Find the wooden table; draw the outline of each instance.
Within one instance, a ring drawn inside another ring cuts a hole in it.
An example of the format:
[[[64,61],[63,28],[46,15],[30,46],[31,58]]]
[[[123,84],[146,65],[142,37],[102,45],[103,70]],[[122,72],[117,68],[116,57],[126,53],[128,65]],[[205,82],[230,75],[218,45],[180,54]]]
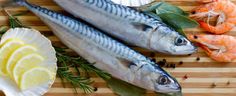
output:
[[[201,48],[197,53],[190,56],[173,56],[157,53],[156,52],[154,58],[157,58],[157,60],[162,60],[164,57],[167,61],[172,62],[176,64],[181,60],[185,63],[181,65],[177,65],[177,68],[173,69],[167,69],[170,73],[178,79],[182,86],[183,90],[184,96],[236,96],[236,62],[228,63],[219,63],[215,62],[208,58]],[[55,37],[49,28],[33,14],[29,12],[29,14],[18,17],[20,21],[24,24],[38,30],[48,37],[52,42],[56,45],[64,46],[57,37]],[[60,79],[57,78],[55,82],[49,92],[44,96],[86,96],[80,89],[78,94],[74,94],[74,90],[71,87],[69,83],[68,83],[66,88],[63,88]],[[106,85],[106,83],[100,78],[94,75],[93,74],[92,79],[96,82],[92,85],[99,88],[95,93],[87,94],[90,96],[116,96]],[[27,0],[30,2],[56,11],[66,13],[62,9],[55,4],[52,0]],[[188,0],[164,0],[172,4],[177,5],[186,11],[190,10],[199,4],[195,3],[194,1]],[[0,19],[1,25],[7,25],[7,17],[2,10],[0,14]],[[15,8],[7,10],[12,14],[23,11],[26,11],[27,9],[23,7]],[[136,47],[133,48],[147,56],[151,56],[151,52],[147,50]],[[188,33],[197,33],[204,32],[204,30],[197,28],[184,30]],[[228,34],[236,36],[236,29],[234,29]],[[153,92],[150,91],[146,94],[149,96],[154,96]],[[184,80],[183,77],[187,74],[188,79]],[[196,61],[196,57],[200,57],[200,61]],[[213,88],[213,84],[217,85]],[[0,0],[0,4],[1,2],[4,0]],[[236,0],[233,1],[236,2]],[[230,84],[227,83],[230,82]]]

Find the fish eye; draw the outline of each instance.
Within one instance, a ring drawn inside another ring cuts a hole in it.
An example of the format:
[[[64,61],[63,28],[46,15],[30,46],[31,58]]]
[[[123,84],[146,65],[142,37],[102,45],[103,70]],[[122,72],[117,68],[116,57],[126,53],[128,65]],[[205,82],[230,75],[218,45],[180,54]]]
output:
[[[160,76],[158,80],[157,79],[157,83],[161,85],[165,85],[170,83],[170,79],[169,81],[168,77],[164,76]]]
[[[187,42],[184,38],[180,37],[178,38],[176,38],[175,43],[175,45],[180,46],[188,44],[187,43]]]

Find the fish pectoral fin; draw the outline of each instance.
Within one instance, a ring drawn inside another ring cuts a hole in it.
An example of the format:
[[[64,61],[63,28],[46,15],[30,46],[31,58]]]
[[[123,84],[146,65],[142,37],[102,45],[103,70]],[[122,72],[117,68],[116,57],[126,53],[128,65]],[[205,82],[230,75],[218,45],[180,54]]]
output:
[[[139,30],[143,31],[148,32],[156,29],[151,26],[146,24],[138,23],[132,23],[132,24],[134,27],[135,28],[138,30]]]
[[[137,72],[141,69],[143,69],[141,68],[145,65],[140,65],[139,63],[135,62],[133,62],[125,60],[120,59],[120,63],[121,61],[123,65],[124,63],[127,68],[131,69],[132,72],[136,73]]]
[[[133,71],[131,72],[136,72],[140,69],[139,68],[138,64],[137,64],[133,62],[127,62],[127,67]]]
[[[136,63],[122,59],[119,59],[120,62],[122,62],[122,64],[133,71],[136,70],[137,72],[138,68],[138,65]]]

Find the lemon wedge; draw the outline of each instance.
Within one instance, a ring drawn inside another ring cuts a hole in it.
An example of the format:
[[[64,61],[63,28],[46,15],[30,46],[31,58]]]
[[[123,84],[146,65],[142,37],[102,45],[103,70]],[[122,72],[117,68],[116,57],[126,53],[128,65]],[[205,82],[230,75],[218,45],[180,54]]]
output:
[[[9,58],[14,51],[20,47],[24,45],[24,44],[25,43],[20,40],[15,39],[11,39],[11,40],[6,41],[6,43],[4,43],[1,45],[0,46],[1,46],[0,51],[0,74],[5,75],[6,75],[7,71],[6,69],[6,65],[8,61]]]
[[[40,66],[40,64],[42,64],[44,60],[45,59],[41,56],[35,53],[36,54],[32,54],[25,56],[19,60],[13,69],[13,77],[18,85],[19,83],[20,77],[21,77],[23,73],[31,69],[32,68]]]
[[[12,72],[14,67],[19,60],[23,57],[30,54],[38,52],[36,51],[38,50],[34,47],[29,45],[24,45],[26,46],[23,46],[14,51],[14,54],[13,52],[9,59],[6,65],[7,72],[12,78]]]
[[[53,77],[50,71],[45,68],[41,67],[36,67],[34,68],[33,68],[25,72],[24,73],[22,76],[22,78],[20,80],[20,86],[21,90],[24,90],[29,89],[36,86],[40,86],[41,85],[50,83],[50,82],[53,78]]]

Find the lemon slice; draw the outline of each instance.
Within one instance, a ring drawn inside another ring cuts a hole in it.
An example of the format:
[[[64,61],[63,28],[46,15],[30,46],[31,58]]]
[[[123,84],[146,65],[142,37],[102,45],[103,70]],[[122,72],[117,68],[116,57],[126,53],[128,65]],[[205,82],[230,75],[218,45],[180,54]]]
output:
[[[5,75],[6,75],[7,72],[6,67],[7,62],[9,58],[14,51],[20,47],[24,45],[24,44],[25,43],[20,40],[14,39],[10,39],[12,40],[7,41],[1,45],[0,54],[0,74]]]
[[[25,56],[19,60],[13,69],[13,77],[15,80],[17,84],[19,84],[19,80],[22,75],[25,71],[30,70],[32,68],[39,66],[44,60],[45,59],[41,56],[37,54],[32,54]]]
[[[20,86],[21,90],[24,90],[29,89],[33,87],[38,86],[45,84],[50,83],[50,82],[53,78],[53,77],[50,71],[45,68],[41,67],[37,67],[33,68],[27,71],[23,74],[21,79],[20,80]]]
[[[37,52],[37,49],[35,47],[28,45],[24,45],[26,46],[23,46],[14,51],[14,54],[13,52],[9,59],[6,65],[7,73],[11,76],[12,76],[12,72],[14,67],[17,62],[18,61],[23,57],[30,54]]]
[[[9,42],[14,41],[19,41],[24,42],[18,39],[10,38],[11,39],[7,39],[6,41],[0,43],[0,49],[2,47]]]
[[[55,80],[56,76],[57,68],[57,63],[56,52],[52,45],[51,41],[40,33],[40,32],[34,29],[22,28],[16,28],[8,30],[5,34],[4,33],[0,41],[0,76],[0,80],[2,83],[0,85],[0,89],[3,89],[4,93],[8,96],[41,96],[47,92],[52,85]],[[10,44],[13,40],[14,42],[18,41],[22,42],[18,45],[22,45],[18,47],[15,47]],[[2,70],[3,69],[9,74],[4,74],[3,73]],[[14,51],[9,51],[10,49],[14,49]],[[33,68],[38,68],[39,67],[42,69],[35,69]],[[49,83],[43,83],[47,81]],[[1,77],[1,72],[3,75]],[[25,90],[20,90],[22,89],[27,89]]]

